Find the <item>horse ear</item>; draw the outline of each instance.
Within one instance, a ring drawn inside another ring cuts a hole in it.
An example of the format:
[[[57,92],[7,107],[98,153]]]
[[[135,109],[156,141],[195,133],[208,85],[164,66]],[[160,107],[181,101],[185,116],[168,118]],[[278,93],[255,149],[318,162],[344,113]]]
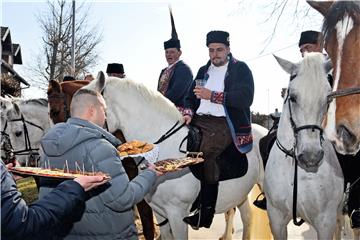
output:
[[[54,92],[59,93],[61,93],[61,87],[60,83],[54,80],[50,80],[49,82],[48,89],[47,93],[48,95]]]
[[[12,108],[8,109],[7,114],[8,118],[10,119],[14,118],[19,115],[21,114],[20,109],[17,103],[13,102],[12,104]]]
[[[95,87],[98,92],[102,92],[105,86],[105,76],[103,72],[101,71],[99,71],[99,72],[96,79],[96,83]]]
[[[319,12],[324,16],[326,16],[329,9],[333,3],[333,1],[319,1],[307,0],[307,3],[313,8]]]
[[[290,75],[294,73],[297,67],[297,65],[296,64],[289,61],[281,58],[275,55],[273,55],[279,64],[286,72],[290,74]]]

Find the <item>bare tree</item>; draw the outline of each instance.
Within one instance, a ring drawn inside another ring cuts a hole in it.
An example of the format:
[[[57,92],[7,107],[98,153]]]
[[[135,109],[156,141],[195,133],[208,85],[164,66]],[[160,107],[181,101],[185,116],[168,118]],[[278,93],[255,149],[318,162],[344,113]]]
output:
[[[48,1],[48,10],[47,14],[38,15],[38,20],[43,31],[43,41],[42,50],[37,56],[35,65],[32,69],[40,79],[34,81],[35,84],[39,86],[46,84],[52,79],[61,81],[65,75],[71,75],[71,51],[72,5],[70,1],[62,0]],[[75,29],[75,74],[73,77],[77,78],[87,72],[91,67],[95,66],[98,55],[96,48],[103,38],[96,27],[89,27],[87,14],[89,9],[85,7],[83,2],[75,11],[76,16]]]

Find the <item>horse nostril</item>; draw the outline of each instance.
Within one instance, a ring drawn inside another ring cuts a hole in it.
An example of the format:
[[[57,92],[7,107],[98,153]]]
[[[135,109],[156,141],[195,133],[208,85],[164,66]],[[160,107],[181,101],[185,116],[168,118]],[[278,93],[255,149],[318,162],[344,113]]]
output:
[[[346,146],[347,145],[351,145],[355,144],[356,140],[356,136],[344,125],[340,125],[337,129],[337,133],[340,139],[342,139]]]
[[[21,136],[22,132],[23,131],[16,131],[15,133],[16,137],[17,137]]]

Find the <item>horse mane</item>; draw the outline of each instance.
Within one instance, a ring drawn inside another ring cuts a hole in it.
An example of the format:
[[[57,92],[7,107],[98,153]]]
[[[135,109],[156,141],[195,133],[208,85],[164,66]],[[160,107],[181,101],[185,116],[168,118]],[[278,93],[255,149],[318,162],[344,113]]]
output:
[[[37,99],[31,99],[23,101],[24,104],[30,104],[39,105],[45,107],[49,106],[48,105],[48,100],[44,98],[39,98]]]
[[[172,102],[166,98],[160,93],[158,91],[154,91],[145,86],[144,84],[136,82],[128,78],[121,79],[113,77],[106,78],[106,84],[113,89],[122,89],[118,92],[131,92],[140,96],[141,96],[141,101],[143,101],[145,105],[152,105],[152,107],[148,107],[158,110],[158,112],[164,112],[169,115],[181,121],[182,121],[182,116]]]
[[[324,83],[326,84],[327,82],[326,74],[324,69],[324,57],[322,53],[318,53],[312,52],[314,53],[306,53],[300,65],[299,71],[298,75],[303,75],[305,76],[301,78],[302,86],[307,86],[306,88],[315,84]],[[313,81],[318,79],[322,79],[326,81],[317,82]]]
[[[354,25],[359,25],[360,23],[360,2],[358,1],[340,1],[334,3],[329,10],[328,14],[327,15],[324,19],[322,30],[324,34],[326,40],[327,42],[335,29],[337,23],[346,15],[347,15],[353,19]]]

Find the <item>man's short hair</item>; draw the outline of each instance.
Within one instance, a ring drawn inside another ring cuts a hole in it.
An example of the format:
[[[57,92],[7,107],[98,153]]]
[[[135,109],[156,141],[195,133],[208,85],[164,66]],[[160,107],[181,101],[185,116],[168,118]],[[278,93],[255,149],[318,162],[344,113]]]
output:
[[[73,96],[70,106],[70,114],[73,118],[73,116],[77,116],[82,114],[84,110],[92,105],[99,105],[102,103],[99,101],[99,97],[102,98],[102,95],[98,92],[93,90],[87,89],[78,89]]]

